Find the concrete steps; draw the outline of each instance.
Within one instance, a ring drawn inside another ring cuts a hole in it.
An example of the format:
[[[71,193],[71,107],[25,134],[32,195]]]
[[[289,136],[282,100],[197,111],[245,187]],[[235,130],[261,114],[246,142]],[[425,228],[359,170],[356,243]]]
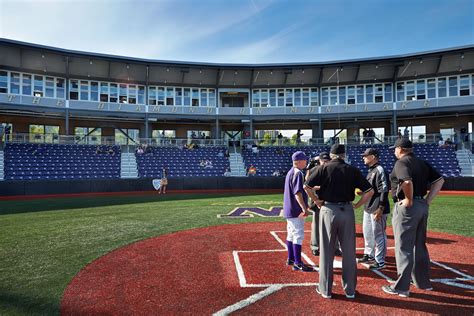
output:
[[[464,149],[456,151],[456,155],[459,165],[461,169],[461,176],[471,177],[474,176],[474,158],[472,154],[469,150],[465,149]]]
[[[121,178],[127,178],[129,179],[138,178],[138,174],[136,158],[134,153],[122,153],[121,156]]]
[[[242,155],[239,153],[230,153],[229,161],[230,163],[231,176],[238,177],[243,177],[247,176],[246,174],[246,170],[245,165],[243,161]]]

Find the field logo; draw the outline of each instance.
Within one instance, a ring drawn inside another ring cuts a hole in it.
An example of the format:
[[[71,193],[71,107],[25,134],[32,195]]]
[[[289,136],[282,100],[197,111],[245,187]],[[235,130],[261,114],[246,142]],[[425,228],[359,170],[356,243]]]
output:
[[[219,218],[248,218],[255,217],[255,215],[262,217],[281,217],[283,209],[282,207],[272,207],[268,210],[263,208],[257,207],[238,207],[233,210],[227,214],[220,214],[216,216]]]

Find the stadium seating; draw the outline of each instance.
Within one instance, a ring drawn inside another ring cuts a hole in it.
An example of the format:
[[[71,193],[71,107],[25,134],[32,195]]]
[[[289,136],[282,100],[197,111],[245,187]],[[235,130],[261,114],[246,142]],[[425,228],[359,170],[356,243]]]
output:
[[[219,151],[225,153],[226,147],[200,147],[192,150],[175,147],[151,147],[151,152],[142,154],[136,154],[139,178],[161,178],[163,167],[167,168],[169,177],[199,177],[222,176],[227,168],[229,168],[229,162],[228,158],[218,156]],[[200,160],[208,160],[212,162],[212,168],[200,167]]]
[[[87,179],[107,179],[120,178],[120,146],[98,146],[104,153],[97,153],[97,146],[91,145],[70,145],[48,144],[38,144],[28,143],[24,144],[10,143],[5,146],[5,180],[32,180]],[[113,154],[106,151],[113,148]]]
[[[285,173],[291,168],[291,154],[297,150],[301,150],[312,157],[314,157],[322,151],[329,151],[329,147],[323,146],[304,146],[300,147],[262,147],[257,154],[253,153],[250,149],[244,149],[242,153],[247,169],[250,165],[254,165],[257,169],[257,176],[271,176],[273,172],[277,169]],[[454,147],[439,148],[437,144],[414,144],[414,151],[417,156],[426,160],[445,177],[455,177],[460,176],[460,168],[456,156]],[[389,149],[389,145],[352,145],[347,147],[347,155],[351,164],[359,168],[365,176],[369,170],[364,164],[361,154],[369,147],[374,147],[379,150],[381,163],[389,172],[392,170],[396,160],[393,149]],[[276,153],[279,149],[280,153]]]

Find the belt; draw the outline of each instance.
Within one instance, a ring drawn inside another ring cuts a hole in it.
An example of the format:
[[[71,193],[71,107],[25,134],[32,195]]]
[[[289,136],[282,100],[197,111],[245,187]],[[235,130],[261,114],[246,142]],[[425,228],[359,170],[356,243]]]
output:
[[[350,201],[344,202],[333,202],[325,201],[324,204],[327,205],[325,204],[332,205],[342,205],[351,204],[351,202]]]
[[[413,196],[413,199],[416,200],[422,200],[425,198],[422,196]],[[403,199],[400,199],[396,197],[393,198],[394,202],[398,202],[402,200]]]

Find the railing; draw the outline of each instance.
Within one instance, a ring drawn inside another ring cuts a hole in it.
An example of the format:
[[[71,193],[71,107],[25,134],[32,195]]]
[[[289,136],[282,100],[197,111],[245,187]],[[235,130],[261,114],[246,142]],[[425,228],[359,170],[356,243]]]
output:
[[[47,134],[14,133],[0,137],[0,144],[5,142],[18,143],[35,143],[64,144],[113,145],[129,146],[135,148],[140,145],[182,147],[186,145],[193,144],[200,146],[222,146],[237,147],[255,144],[259,146],[318,146],[325,145],[329,146],[335,143],[351,145],[368,144],[394,144],[396,140],[399,136],[386,136],[378,135],[364,138],[355,136],[343,137],[335,137],[317,138],[301,137],[301,139],[295,139],[285,138],[281,139],[275,138],[229,140],[219,139],[175,138],[169,137],[128,139],[124,139],[117,141],[115,137],[105,136],[89,136],[69,135]],[[458,135],[453,134],[449,137],[460,149],[465,148],[471,151],[473,138],[472,134],[465,134],[463,139]],[[438,143],[440,134],[413,134],[408,137],[414,143]]]

